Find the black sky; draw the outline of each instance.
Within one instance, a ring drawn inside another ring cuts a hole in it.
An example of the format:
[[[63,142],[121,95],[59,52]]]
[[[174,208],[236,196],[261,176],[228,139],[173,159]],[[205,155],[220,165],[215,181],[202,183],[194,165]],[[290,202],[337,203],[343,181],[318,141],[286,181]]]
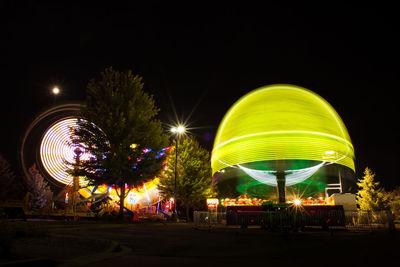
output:
[[[161,110],[160,119],[169,124],[174,117],[170,97],[179,115],[186,119],[197,104],[190,121],[193,127],[204,127],[193,132],[207,149],[212,150],[213,137],[224,114],[235,101],[246,93],[261,86],[276,83],[289,83],[305,87],[321,95],[337,110],[347,127],[356,151],[356,162],[358,178],[366,166],[370,166],[387,189],[399,185],[396,167],[400,157],[397,127],[399,111],[398,97],[399,32],[396,7],[372,4],[356,5],[282,5],[272,4],[255,5],[229,2],[219,5],[200,2],[175,5],[164,1],[151,4],[126,3],[113,1],[106,4],[92,3],[70,3],[1,1],[2,58],[1,117],[1,153],[11,161],[16,161],[18,145],[27,126],[37,113],[51,106],[54,100],[49,90],[55,84],[63,90],[57,102],[79,101],[84,99],[86,85],[89,79],[94,78],[106,67],[111,66],[119,70],[131,70],[143,77],[146,90],[153,94]]]

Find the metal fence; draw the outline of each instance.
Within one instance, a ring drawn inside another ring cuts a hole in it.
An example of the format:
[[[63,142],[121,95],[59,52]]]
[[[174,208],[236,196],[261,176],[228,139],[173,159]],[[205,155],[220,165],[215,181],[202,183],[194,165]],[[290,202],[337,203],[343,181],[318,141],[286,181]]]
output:
[[[219,224],[221,225],[225,225],[226,223],[226,212],[219,212],[199,211],[194,211],[194,226],[197,227],[201,227],[208,226],[208,227]]]
[[[219,225],[236,225],[245,228],[252,225],[259,226],[266,229],[276,230],[291,229],[304,229],[308,227],[317,227],[325,229],[334,229],[363,230],[369,230],[390,229],[393,225],[393,216],[386,211],[379,211],[375,212],[367,211],[352,211],[338,212],[334,211],[324,212],[319,212],[311,214],[303,213],[286,213],[274,211],[255,211],[233,212],[220,212],[194,211],[194,227],[213,227]]]
[[[389,229],[393,223],[393,216],[387,211],[345,211],[346,223],[346,228],[353,230],[370,230],[385,229]]]

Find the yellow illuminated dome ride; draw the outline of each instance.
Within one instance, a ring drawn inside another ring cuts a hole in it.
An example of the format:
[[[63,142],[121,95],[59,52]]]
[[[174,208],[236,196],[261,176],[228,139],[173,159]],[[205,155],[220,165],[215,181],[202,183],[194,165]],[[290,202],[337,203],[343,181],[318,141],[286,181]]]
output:
[[[240,177],[234,184],[236,190],[240,192],[260,196],[266,196],[268,191],[267,186],[273,187],[277,185],[276,174],[279,168],[284,171],[286,179],[286,185],[303,190],[300,184],[307,185],[310,194],[325,190],[332,179],[354,171],[354,149],[345,125],[333,107],[321,97],[308,89],[291,85],[270,85],[255,90],[245,95],[234,104],[226,114],[219,127],[215,140],[212,155],[212,167],[214,179],[220,183]]]

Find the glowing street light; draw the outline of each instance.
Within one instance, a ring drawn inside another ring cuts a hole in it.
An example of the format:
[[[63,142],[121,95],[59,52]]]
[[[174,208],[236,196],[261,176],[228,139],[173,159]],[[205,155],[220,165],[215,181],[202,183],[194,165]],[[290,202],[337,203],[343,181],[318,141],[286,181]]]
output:
[[[181,125],[177,127],[177,132],[178,134],[182,134],[185,133],[186,130],[184,126]]]
[[[169,130],[174,134],[175,134],[175,144],[176,142],[175,151],[175,161],[174,180],[174,195],[173,199],[176,200],[176,189],[177,171],[177,166],[178,148],[178,140],[182,134],[184,134],[186,130],[184,126],[180,125],[176,126],[178,127],[173,127]],[[174,201],[174,207],[175,215],[177,212],[176,208],[176,204]]]
[[[301,200],[299,199],[295,199],[293,202],[295,206],[300,206],[301,204]]]
[[[180,125],[176,127],[172,127],[170,130],[173,134],[177,134],[179,135],[184,134],[186,130],[184,126]]]

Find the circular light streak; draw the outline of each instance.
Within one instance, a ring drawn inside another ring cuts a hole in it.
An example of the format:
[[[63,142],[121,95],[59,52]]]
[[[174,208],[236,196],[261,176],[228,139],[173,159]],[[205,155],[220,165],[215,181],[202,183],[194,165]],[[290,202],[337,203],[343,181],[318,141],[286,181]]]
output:
[[[77,125],[77,118],[65,118],[51,125],[46,131],[42,139],[40,147],[40,156],[43,166],[50,176],[57,181],[65,185],[72,184],[73,177],[66,172],[72,168],[68,163],[75,163],[75,155],[74,151],[76,147],[72,145],[71,138],[71,128]],[[90,156],[88,153],[83,152],[80,156],[81,160],[88,160]],[[84,181],[80,178],[80,184],[84,186]]]
[[[267,185],[276,186],[276,171],[255,170],[244,167],[243,164],[264,161],[291,160],[309,160],[322,162],[313,167],[296,170],[285,170],[286,184],[291,185],[301,182],[311,176],[322,166],[335,163],[348,167],[354,171],[354,150],[347,130],[343,122],[332,106],[320,96],[309,90],[301,87],[290,85],[270,85],[255,90],[245,95],[232,106],[223,119],[219,127],[215,140],[211,158],[213,174],[227,167],[239,168],[253,178]]]

